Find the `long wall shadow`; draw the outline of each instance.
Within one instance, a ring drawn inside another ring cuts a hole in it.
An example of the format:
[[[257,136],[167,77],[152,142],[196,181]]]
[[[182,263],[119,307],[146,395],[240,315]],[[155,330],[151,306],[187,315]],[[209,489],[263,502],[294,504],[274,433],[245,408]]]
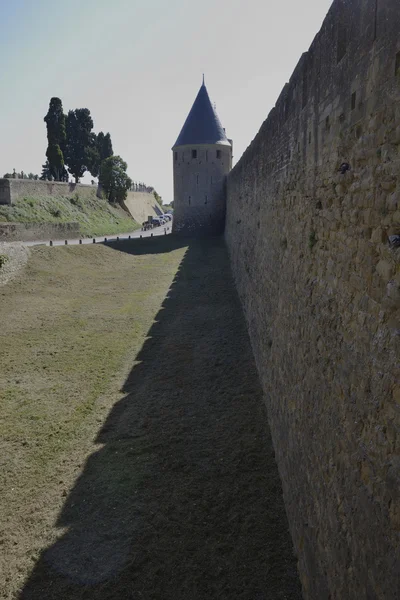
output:
[[[222,238],[191,241],[181,266],[145,343],[124,385],[125,397],[114,406],[95,440],[101,447],[87,461],[55,524],[68,530],[53,546],[44,550],[20,596],[20,600],[97,600],[135,598],[149,600],[245,599],[250,600],[301,599],[300,588],[261,391],[241,309],[232,280],[227,253]],[[187,242],[168,236],[164,239],[114,245],[115,249],[128,252],[167,251]]]

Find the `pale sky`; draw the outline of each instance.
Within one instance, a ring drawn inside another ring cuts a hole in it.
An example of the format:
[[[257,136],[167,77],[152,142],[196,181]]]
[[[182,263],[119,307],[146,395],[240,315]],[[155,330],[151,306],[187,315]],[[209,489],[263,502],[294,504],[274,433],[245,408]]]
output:
[[[308,49],[331,4],[331,0],[200,0],[66,0],[60,3],[49,0],[0,0],[1,35],[0,40],[0,176],[13,170],[40,173],[44,162],[47,143],[44,118],[52,95],[62,98],[64,112],[76,108],[88,107],[94,121],[94,131],[110,131],[114,149],[128,164],[128,173],[135,180],[154,186],[166,202],[172,200],[172,148],[201,84],[203,71],[211,100],[216,103],[217,111],[228,136],[234,140],[234,163],[238,160],[257,133],[294,69],[302,53]]]

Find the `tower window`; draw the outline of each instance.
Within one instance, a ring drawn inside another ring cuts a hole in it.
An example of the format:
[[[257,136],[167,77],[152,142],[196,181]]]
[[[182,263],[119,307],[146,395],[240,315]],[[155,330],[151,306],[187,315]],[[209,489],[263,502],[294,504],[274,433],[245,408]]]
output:
[[[174,154],[175,161],[179,160],[178,159],[178,154],[176,151]]]
[[[188,204],[191,205],[191,196],[189,196],[188,200]]]
[[[217,150],[216,153],[216,158],[219,159],[221,158],[221,150]]]
[[[192,159],[196,159],[197,157],[197,150],[192,150]]]
[[[196,178],[196,182],[198,185],[199,181],[199,175],[197,175]]]
[[[205,201],[204,204],[207,204],[208,202],[208,197],[206,193],[205,197]]]

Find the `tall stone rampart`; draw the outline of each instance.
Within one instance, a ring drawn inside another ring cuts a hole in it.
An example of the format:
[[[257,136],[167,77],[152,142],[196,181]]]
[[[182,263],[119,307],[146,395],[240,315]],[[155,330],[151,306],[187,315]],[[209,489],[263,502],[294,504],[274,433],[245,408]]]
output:
[[[397,245],[400,233],[400,5],[399,0],[335,0],[309,51],[302,56],[291,78],[255,139],[228,177],[226,237],[233,268],[264,390],[291,531],[298,558],[305,599],[319,600],[400,599],[400,249]]]
[[[156,201],[153,193],[143,192],[137,192],[129,191],[123,204],[125,208],[129,213],[138,223],[142,223],[147,220],[149,216],[156,216],[163,213],[162,207]]]

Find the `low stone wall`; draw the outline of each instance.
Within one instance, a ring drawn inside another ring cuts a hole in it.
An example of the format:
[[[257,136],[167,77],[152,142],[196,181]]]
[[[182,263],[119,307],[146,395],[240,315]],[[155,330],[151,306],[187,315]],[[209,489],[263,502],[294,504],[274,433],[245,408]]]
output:
[[[13,204],[17,201],[24,198],[45,197],[70,196],[77,192],[81,198],[91,198],[95,190],[97,196],[101,197],[102,192],[100,187],[80,184],[16,179],[0,179],[0,204]],[[123,207],[139,224],[148,219],[148,216],[156,216],[163,213],[162,208],[155,199],[153,193],[143,192],[133,192],[129,191]]]
[[[17,241],[55,240],[76,238],[81,237],[79,223],[0,223],[0,241],[10,242]]]
[[[0,204],[12,204],[25,197],[40,197],[47,196],[51,197],[58,196],[67,196],[72,194],[78,192],[81,197],[91,197],[94,189],[97,193],[101,193],[96,186],[71,183],[66,183],[35,180],[19,179],[0,179]]]
[[[304,596],[308,600],[393,600],[400,597],[400,172],[400,3],[396,0],[336,0],[308,53],[304,54],[266,122],[228,178],[226,236],[233,271],[247,320],[250,336],[264,390],[291,531],[298,558]]]

